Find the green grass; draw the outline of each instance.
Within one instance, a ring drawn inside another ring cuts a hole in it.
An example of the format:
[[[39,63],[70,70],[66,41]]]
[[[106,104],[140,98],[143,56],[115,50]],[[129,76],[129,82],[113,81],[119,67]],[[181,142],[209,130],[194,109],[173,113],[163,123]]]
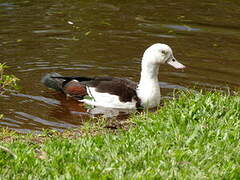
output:
[[[17,155],[16,160],[8,151],[0,150],[0,179],[165,179],[240,179],[240,94],[238,93],[232,96],[222,94],[217,92],[197,93],[188,93],[181,93],[178,99],[170,100],[156,112],[152,113],[143,113],[140,115],[135,115],[129,120],[135,123],[135,126],[130,126],[128,130],[119,130],[116,132],[109,132],[100,126],[92,128],[89,125],[86,129],[76,131],[74,136],[65,135],[58,133],[52,134],[48,132],[41,136],[33,135],[18,135],[12,132],[2,130],[0,140],[4,146]],[[91,131],[95,132],[93,136]]]

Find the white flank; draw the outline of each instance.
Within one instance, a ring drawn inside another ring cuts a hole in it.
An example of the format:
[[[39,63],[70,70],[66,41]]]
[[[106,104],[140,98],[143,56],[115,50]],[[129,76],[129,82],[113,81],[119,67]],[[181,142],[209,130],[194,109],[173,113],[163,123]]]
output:
[[[84,99],[79,101],[82,102],[92,106],[102,107],[111,108],[128,109],[136,109],[136,103],[138,103],[134,100],[133,100],[130,102],[122,102],[119,100],[119,96],[114,95],[107,93],[103,93],[97,92],[95,88],[91,87],[87,87],[87,89],[88,95],[93,99]]]

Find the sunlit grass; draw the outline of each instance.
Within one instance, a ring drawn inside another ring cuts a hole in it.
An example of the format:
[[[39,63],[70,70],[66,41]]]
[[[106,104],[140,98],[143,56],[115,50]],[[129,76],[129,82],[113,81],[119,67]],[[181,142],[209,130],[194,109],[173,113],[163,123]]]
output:
[[[167,102],[157,112],[135,115],[130,119],[135,125],[129,127],[129,130],[119,130],[116,132],[105,131],[101,123],[99,133],[86,133],[91,130],[90,124],[82,130],[74,131],[72,134],[76,133],[80,136],[71,136],[70,130],[67,135],[46,132],[42,135],[17,135],[16,133],[3,130],[0,137],[2,144],[18,156],[16,160],[10,153],[4,151],[0,151],[0,179],[95,179],[240,179],[240,97],[238,92],[233,96],[222,94],[217,92],[197,93],[184,92],[179,94],[179,98]],[[98,131],[98,127],[94,127],[94,132]]]

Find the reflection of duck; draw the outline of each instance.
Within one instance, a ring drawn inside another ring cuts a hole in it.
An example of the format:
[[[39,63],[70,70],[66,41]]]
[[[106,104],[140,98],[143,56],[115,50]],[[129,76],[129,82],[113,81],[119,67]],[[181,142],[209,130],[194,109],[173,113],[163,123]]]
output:
[[[159,66],[166,63],[178,69],[184,68],[185,66],[179,63],[174,57],[171,48],[167,45],[158,43],[153,45],[146,49],[143,55],[142,61],[142,65],[141,76],[139,84],[123,78],[107,77],[64,77],[56,73],[47,74],[42,78],[42,82],[48,87],[62,92],[67,95],[79,100],[79,101],[87,104],[92,106],[112,108],[125,109],[135,109],[141,106],[145,108],[152,108],[158,106],[160,102],[160,89],[158,80],[158,76]]]
[[[129,112],[133,112],[136,110],[130,109],[117,109],[100,107],[96,107],[87,109],[83,104],[80,104],[76,101],[70,98],[65,98],[58,93],[51,93],[51,96],[55,96],[53,97],[58,100],[60,104],[51,109],[50,116],[58,119],[59,120],[67,121],[68,123],[75,124],[79,124],[79,122],[84,123],[90,117],[96,117],[100,115],[103,117],[110,118],[114,117],[117,119],[124,119],[129,116]]]

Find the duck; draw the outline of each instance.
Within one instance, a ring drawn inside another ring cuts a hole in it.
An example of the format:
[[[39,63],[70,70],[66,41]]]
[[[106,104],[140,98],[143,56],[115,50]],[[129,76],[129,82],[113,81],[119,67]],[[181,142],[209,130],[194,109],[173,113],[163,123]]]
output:
[[[95,107],[113,108],[120,109],[135,109],[142,108],[146,109],[153,108],[159,106],[161,98],[160,88],[159,83],[158,77],[159,71],[159,67],[164,64],[167,64],[177,69],[184,69],[186,66],[177,61],[173,54],[171,47],[166,44],[156,43],[147,48],[144,52],[142,57],[141,64],[141,71],[139,84],[133,81],[126,78],[113,77],[107,76],[94,77],[78,76],[63,76],[58,73],[49,73],[44,76],[41,81],[47,87],[61,92],[67,96],[77,100],[82,103]]]

